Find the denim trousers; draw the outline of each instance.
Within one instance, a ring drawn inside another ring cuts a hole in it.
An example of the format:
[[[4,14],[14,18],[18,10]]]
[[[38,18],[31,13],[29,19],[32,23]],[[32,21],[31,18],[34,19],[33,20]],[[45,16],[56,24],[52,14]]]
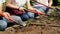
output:
[[[35,9],[41,12],[46,13],[48,12],[49,8],[48,8],[44,6],[33,6]]]
[[[0,22],[0,30],[2,30],[6,28],[7,27],[7,23],[12,23],[12,22],[8,20],[3,17],[2,21],[1,19]],[[18,16],[9,16],[12,18],[17,21],[19,21],[17,22],[21,25],[23,25],[21,18]]]
[[[34,13],[31,12],[27,12],[25,13],[20,16],[23,21],[26,20],[30,19],[34,19]]]

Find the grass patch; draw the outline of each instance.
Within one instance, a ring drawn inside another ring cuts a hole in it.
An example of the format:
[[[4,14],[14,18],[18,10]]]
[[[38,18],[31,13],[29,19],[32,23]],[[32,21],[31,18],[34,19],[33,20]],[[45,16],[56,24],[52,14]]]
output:
[[[56,19],[54,17],[50,17],[50,18],[48,19],[52,21]]]
[[[27,23],[25,24],[30,25],[31,24],[29,20],[25,22]]]
[[[36,23],[41,23],[41,21],[42,20],[38,19],[37,18]]]

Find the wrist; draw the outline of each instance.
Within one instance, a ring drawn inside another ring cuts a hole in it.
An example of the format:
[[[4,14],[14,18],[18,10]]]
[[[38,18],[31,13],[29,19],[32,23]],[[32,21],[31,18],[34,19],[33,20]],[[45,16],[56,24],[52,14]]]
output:
[[[24,8],[23,7],[19,7],[19,10],[23,10]]]
[[[18,10],[20,10],[20,7],[18,7]]]
[[[52,6],[52,4],[47,5],[50,6]]]

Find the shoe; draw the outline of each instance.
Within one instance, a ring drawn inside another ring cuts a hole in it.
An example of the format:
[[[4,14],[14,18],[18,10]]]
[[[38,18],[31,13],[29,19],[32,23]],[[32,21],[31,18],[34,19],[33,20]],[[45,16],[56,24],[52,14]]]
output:
[[[23,29],[27,26],[20,25],[19,28],[22,29]]]
[[[23,21],[22,26],[24,26],[25,28],[26,25],[25,21],[24,23]]]
[[[26,23],[24,21],[21,26],[20,24],[20,28],[25,28],[26,27]]]

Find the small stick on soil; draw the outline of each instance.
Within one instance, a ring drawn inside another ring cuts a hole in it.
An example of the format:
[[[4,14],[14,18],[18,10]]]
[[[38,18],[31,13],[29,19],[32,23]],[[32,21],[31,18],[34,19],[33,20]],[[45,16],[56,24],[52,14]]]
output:
[[[43,24],[31,23],[30,25],[42,26],[49,25],[47,26],[56,27],[60,27],[60,25],[50,24]]]

